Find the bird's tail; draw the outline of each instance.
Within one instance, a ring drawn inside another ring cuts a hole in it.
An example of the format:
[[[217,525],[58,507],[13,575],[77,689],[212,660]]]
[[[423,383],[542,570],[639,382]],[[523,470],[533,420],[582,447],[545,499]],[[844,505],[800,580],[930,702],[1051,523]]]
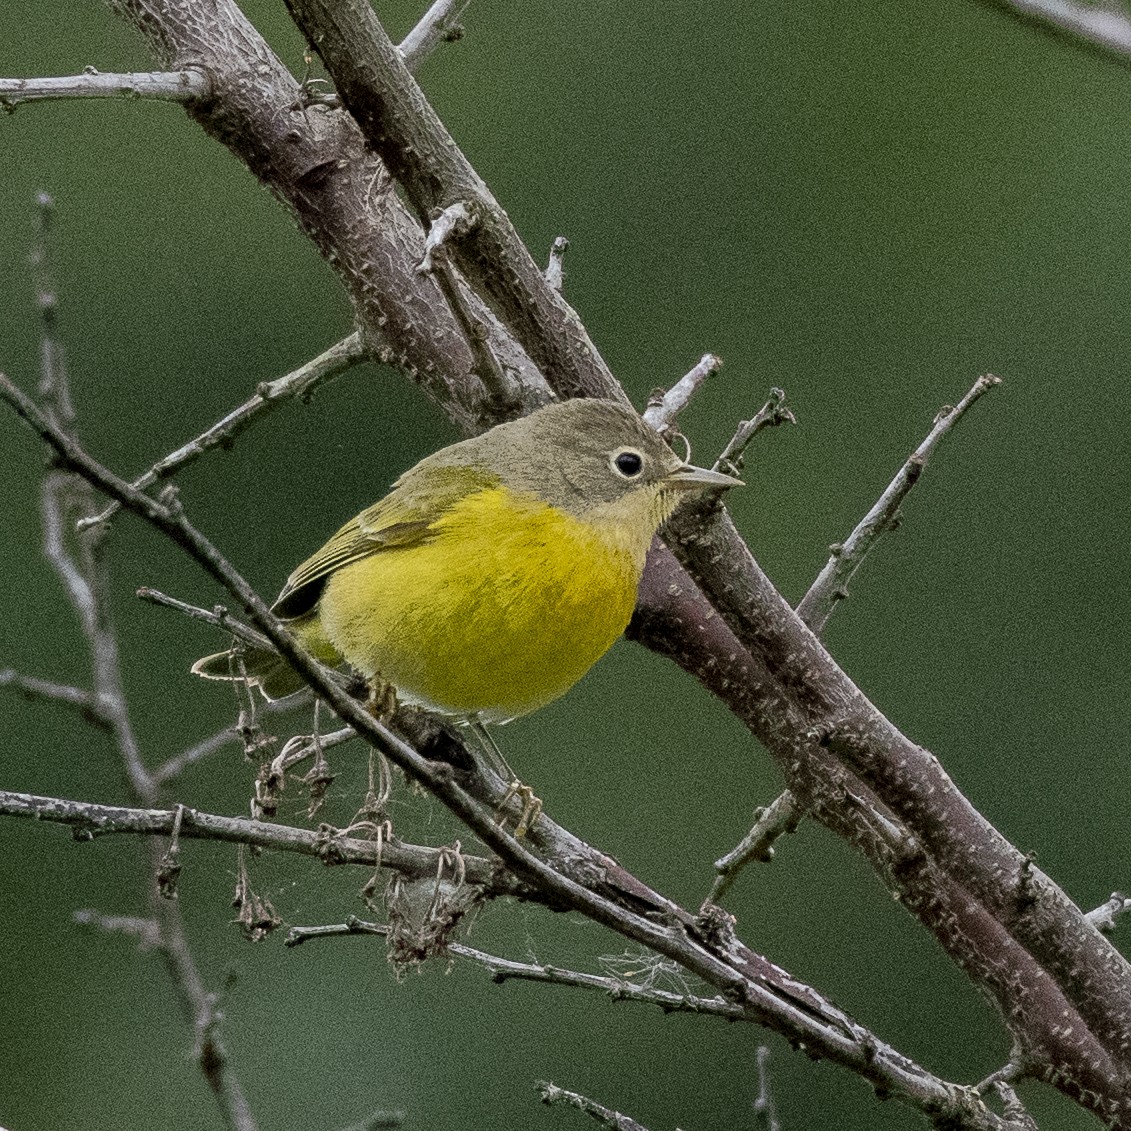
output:
[[[244,644],[228,650],[203,657],[195,662],[191,669],[192,673],[207,679],[230,681],[245,681],[250,685],[258,688],[267,700],[276,700],[301,690],[305,685],[302,678],[279,653],[273,650]],[[293,621],[288,626],[301,643],[319,660],[335,667],[342,662],[341,658],[324,637],[316,617]]]

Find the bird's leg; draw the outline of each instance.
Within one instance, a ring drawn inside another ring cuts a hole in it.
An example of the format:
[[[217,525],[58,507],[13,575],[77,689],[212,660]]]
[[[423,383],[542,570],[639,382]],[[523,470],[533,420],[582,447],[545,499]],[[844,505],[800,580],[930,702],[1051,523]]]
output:
[[[501,825],[507,820],[505,811],[510,801],[517,796],[522,806],[514,834],[516,838],[522,838],[536,822],[542,811],[543,804],[530,787],[519,780],[486,727],[478,717],[474,716],[468,720],[469,726],[476,736],[490,766],[509,785],[496,811],[496,822]]]

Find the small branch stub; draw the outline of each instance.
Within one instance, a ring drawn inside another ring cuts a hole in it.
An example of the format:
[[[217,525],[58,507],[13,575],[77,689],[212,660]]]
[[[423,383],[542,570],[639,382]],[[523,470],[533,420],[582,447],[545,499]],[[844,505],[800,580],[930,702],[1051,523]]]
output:
[[[663,435],[671,434],[675,430],[679,413],[685,408],[694,394],[707,378],[721,369],[724,363],[716,354],[705,353],[698,363],[666,392],[659,390],[652,394],[643,416],[644,422]]]
[[[448,240],[461,238],[470,232],[477,224],[475,213],[466,203],[461,201],[447,207],[434,218],[426,238],[424,254],[416,268],[417,274],[430,274],[435,268],[434,258]]]
[[[563,1089],[546,1080],[537,1084],[542,1103],[550,1106],[559,1104],[576,1108],[588,1115],[610,1131],[649,1131],[646,1127],[629,1117],[613,1110],[581,1094]]]
[[[436,0],[418,23],[399,45],[398,49],[409,71],[414,72],[421,62],[443,42],[454,42],[462,38],[463,29],[459,21],[470,0]]]
[[[569,248],[569,240],[564,236],[559,236],[554,239],[551,247],[549,260],[545,273],[546,282],[555,290],[561,292],[564,278],[564,257]]]
[[[1086,914],[1085,919],[1102,932],[1110,932],[1115,929],[1117,917],[1131,910],[1131,898],[1116,890],[1105,903]]]

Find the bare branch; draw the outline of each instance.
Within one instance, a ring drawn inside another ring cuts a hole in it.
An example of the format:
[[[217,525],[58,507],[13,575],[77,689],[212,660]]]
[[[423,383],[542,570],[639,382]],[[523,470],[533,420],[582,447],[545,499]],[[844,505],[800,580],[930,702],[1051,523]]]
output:
[[[124,74],[101,73],[88,66],[82,74],[62,77],[0,78],[0,110],[13,111],[20,103],[61,99],[96,98],[156,99],[184,103],[207,97],[212,89],[208,75],[202,69],[192,68],[170,72],[128,73]]]
[[[45,554],[66,588],[86,640],[92,672],[93,693],[102,720],[114,741],[131,790],[141,804],[155,804],[159,788],[145,766],[131,721],[123,685],[117,636],[109,610],[109,578],[101,528],[74,534],[73,520],[93,513],[95,498],[89,481],[63,465],[49,469],[42,487],[42,514]],[[196,1034],[197,1061],[232,1131],[256,1131],[256,1123],[220,1041],[213,997],[206,993],[185,939],[178,906],[169,899],[160,898],[151,886],[150,897],[161,948],[177,996]],[[46,194],[38,195],[39,238],[31,256],[43,324],[40,390],[42,413],[28,397],[24,401],[59,438],[73,444],[74,414],[61,345],[56,336],[56,296],[51,280],[47,236],[53,204]],[[156,840],[150,842],[150,858],[160,894],[172,896],[179,867],[175,859],[176,834],[182,824],[183,810],[179,807],[173,821],[174,842],[165,854]]]
[[[253,422],[285,401],[292,399],[308,400],[316,390],[365,360],[366,353],[358,333],[354,332],[320,355],[285,376],[259,384],[255,395],[192,440],[164,457],[132,483],[135,488],[145,489],[193,462],[212,448],[226,447]],[[118,504],[112,504],[98,514],[78,522],[79,529],[105,522],[118,510]]]
[[[757,811],[754,825],[740,844],[714,863],[718,876],[707,898],[707,902],[718,903],[734,883],[740,870],[751,861],[769,862],[773,857],[773,843],[783,835],[795,832],[803,816],[790,790],[785,790],[768,806]]]
[[[430,878],[436,874],[437,862],[444,850],[385,839],[379,857],[375,841],[344,836],[327,825],[311,830],[184,809],[180,831],[181,838],[232,843],[313,857],[325,863],[387,868],[411,878]],[[150,809],[104,805],[0,790],[0,816],[23,817],[71,826],[75,839],[84,841],[107,835],[135,835],[157,837],[172,835],[177,809]],[[506,881],[500,881],[491,860],[464,854],[468,884],[491,885],[494,892],[509,890]]]
[[[76,687],[21,674],[13,669],[0,669],[0,688],[9,687],[28,699],[40,699],[59,702],[76,709],[91,723],[104,728],[110,724],[102,711],[100,702],[92,692]]]
[[[217,606],[211,611],[173,597],[151,587],[141,587],[136,592],[136,597],[162,607],[170,608],[187,616],[191,619],[200,620],[219,628],[256,649],[273,650],[273,644],[267,637],[232,617],[224,606]]]
[[[698,388],[707,378],[720,370],[724,362],[716,355],[707,352],[694,367],[666,392],[658,391],[651,396],[643,417],[644,421],[661,434],[670,433],[676,426],[678,414],[684,409]]]
[[[424,16],[400,44],[398,49],[408,70],[413,73],[423,60],[443,42],[452,42],[462,37],[463,29],[458,22],[471,0],[435,0]]]
[[[72,919],[77,925],[97,929],[110,934],[116,934],[136,938],[141,949],[152,949],[161,945],[160,927],[156,919],[133,916],[107,915],[91,909],[81,909],[73,912]]]
[[[0,374],[0,396],[51,449],[62,466],[77,471],[174,542],[240,601],[263,633],[323,700],[367,741],[435,795],[530,886],[530,894],[560,907],[569,907],[676,962],[708,984],[739,1001],[752,1016],[919,1107],[972,1128],[1000,1128],[1000,1121],[964,1088],[939,1079],[882,1042],[823,997],[740,944],[721,920],[708,928],[666,900],[672,914],[661,922],[635,908],[631,911],[540,859],[527,845],[510,836],[497,821],[496,812],[506,792],[506,782],[483,768],[472,774],[453,772],[453,766],[421,755],[348,696],[298,644],[265,603],[206,538],[189,523],[181,508],[168,506],[133,488],[87,455],[72,438],[53,425],[23,392]],[[538,824],[543,835],[566,835],[544,817]],[[607,890],[615,870],[613,861],[601,874],[601,890]],[[632,877],[625,877],[637,890],[648,891]],[[707,942],[721,932],[718,949]],[[588,869],[581,869],[586,881],[593,882]]]
[[[990,373],[979,378],[956,406],[944,406],[937,415],[932,430],[906,462],[873,506],[844,542],[833,546],[830,558],[797,608],[797,614],[817,636],[821,635],[836,605],[848,596],[847,585],[879,538],[897,526],[899,506],[919,479],[928,460],[943,439],[974,403],[990,389],[1000,384],[1002,380]]]
[[[611,1131],[649,1131],[646,1127],[631,1118],[602,1105],[593,1100],[578,1093],[565,1090],[546,1080],[537,1084],[542,1102],[547,1105],[561,1105],[573,1107],[585,1113]]]
[[[759,1091],[752,1105],[755,1116],[756,1125],[766,1128],[766,1131],[781,1131],[781,1126],[774,1101],[770,1084],[768,1065],[771,1050],[766,1046],[760,1045],[757,1050],[757,1063]]]
[[[593,395],[624,399],[624,395],[573,310],[547,282],[503,210],[458,147],[414,81],[367,0],[288,0],[288,9],[329,72],[340,98],[370,145],[405,192],[419,217],[428,217],[454,203],[463,202],[475,212],[478,222],[465,238],[452,245],[453,258],[475,292],[482,294],[559,396]]]
[[[656,1006],[666,1012],[690,1012],[720,1016],[732,1021],[747,1020],[741,1007],[718,996],[710,998],[672,992],[610,976],[584,973],[551,965],[519,962],[497,956],[460,943],[449,942],[444,949],[454,956],[468,960],[485,968],[494,982],[501,983],[514,979],[595,991],[607,995],[615,1001],[633,1001]],[[285,941],[287,946],[297,946],[307,940],[363,934],[387,937],[391,931],[389,925],[365,921],[351,915],[344,923],[309,927],[291,927]]]
[[[757,434],[765,428],[778,426],[785,423],[796,424],[796,418],[790,409],[785,406],[785,391],[774,386],[770,392],[768,400],[753,418],[741,422],[738,428],[713,466],[715,470],[720,470],[737,476],[741,472],[745,449]]]

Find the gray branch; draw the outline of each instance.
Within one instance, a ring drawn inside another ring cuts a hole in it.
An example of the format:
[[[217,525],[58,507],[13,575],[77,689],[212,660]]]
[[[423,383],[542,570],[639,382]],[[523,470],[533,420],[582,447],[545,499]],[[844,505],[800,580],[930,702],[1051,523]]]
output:
[[[435,0],[424,16],[400,44],[398,49],[408,70],[414,72],[422,61],[443,42],[451,42],[461,37],[463,30],[458,22],[471,0]]]
[[[613,1110],[581,1094],[563,1089],[546,1080],[538,1084],[541,1100],[546,1105],[562,1105],[572,1107],[585,1113],[611,1131],[649,1131],[646,1127],[629,1117]]]
[[[152,467],[133,482],[134,488],[145,489],[193,462],[211,449],[227,446],[251,424],[284,402],[292,399],[307,400],[318,389],[366,359],[366,354],[359,335],[356,331],[295,371],[273,380],[260,383],[254,396],[232,411],[195,438],[156,462]],[[116,512],[119,504],[113,503],[95,516],[79,521],[79,529],[104,522]]]
[[[26,102],[82,98],[99,98],[154,99],[185,103],[207,97],[212,89],[208,76],[202,69],[192,68],[169,72],[129,73],[121,74],[101,73],[88,67],[82,74],[64,77],[0,78],[0,109],[14,110],[20,104]]]
[[[1007,12],[1025,21],[1062,36],[1067,41],[1099,52],[1125,64],[1131,63],[1131,16],[1117,3],[1096,4],[1075,2],[1071,0],[979,0],[984,4]]]
[[[719,1016],[732,1021],[750,1020],[740,1006],[719,996],[709,998],[672,992],[611,976],[590,974],[550,965],[519,962],[494,955],[460,943],[450,942],[444,948],[452,955],[472,962],[486,969],[494,982],[501,984],[511,979],[557,985],[601,993],[617,1001],[632,1001],[656,1006],[666,1012],[687,1012]],[[362,934],[387,937],[390,932],[389,926],[350,917],[345,923],[290,928],[285,945],[296,946],[309,940]]]
[[[871,549],[884,534],[897,527],[899,506],[920,477],[930,457],[944,438],[974,403],[990,389],[1000,384],[1000,378],[992,375],[981,376],[957,405],[944,407],[936,417],[933,429],[906,462],[876,502],[843,543],[832,546],[830,558],[797,608],[797,614],[817,636],[821,635],[837,603],[848,596],[848,584]]]
[[[651,397],[643,415],[644,421],[662,435],[675,429],[678,416],[704,381],[722,368],[723,362],[717,355],[705,353],[697,364],[667,391],[660,390]]]
[[[179,835],[181,839],[196,839],[237,844],[312,857],[326,863],[386,868],[412,879],[433,877],[444,850],[385,839],[379,849],[375,841],[346,836],[326,825],[312,830],[183,809]],[[108,835],[163,837],[172,834],[178,810],[114,806],[0,790],[0,816],[19,817],[69,826],[76,840],[85,841]],[[492,860],[464,854],[467,883],[492,886],[494,891],[508,891],[508,884],[497,877]]]

